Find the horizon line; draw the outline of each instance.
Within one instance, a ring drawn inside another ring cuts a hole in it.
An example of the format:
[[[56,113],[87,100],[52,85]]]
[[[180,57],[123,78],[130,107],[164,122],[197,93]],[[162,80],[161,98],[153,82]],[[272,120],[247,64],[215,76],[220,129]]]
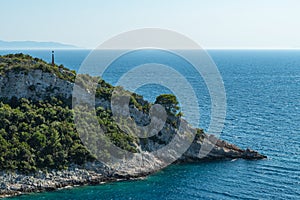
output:
[[[73,48],[67,47],[56,47],[58,48],[52,47],[54,48],[48,47],[50,48],[0,48],[0,51],[6,51],[25,50],[143,50],[143,48],[137,49],[129,49],[131,48],[125,49],[127,48],[112,49],[108,48],[108,49],[87,48],[77,47]],[[299,48],[222,48],[224,47],[218,48],[212,48],[208,47],[210,48],[194,49],[187,49],[181,48],[183,49],[170,48],[169,50],[300,50],[300,46]],[[147,49],[152,49],[150,48],[144,48]],[[165,50],[164,49],[160,49],[163,50]],[[154,47],[153,49],[155,49]],[[166,49],[167,50],[169,49]]]

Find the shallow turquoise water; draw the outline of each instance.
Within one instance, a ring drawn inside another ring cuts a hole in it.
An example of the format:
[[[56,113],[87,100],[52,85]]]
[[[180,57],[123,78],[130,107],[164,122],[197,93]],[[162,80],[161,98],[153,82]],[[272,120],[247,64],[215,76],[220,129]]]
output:
[[[203,163],[171,166],[166,169],[143,180],[138,181],[114,183],[97,186],[89,186],[72,189],[62,190],[55,192],[21,196],[13,199],[300,199],[300,74],[300,51],[208,51],[216,63],[223,77],[227,98],[227,115],[224,129],[221,137],[244,148],[249,147],[266,154],[269,158],[261,161],[247,161],[243,160]],[[186,74],[197,89],[199,96],[199,105],[201,112],[201,127],[208,128],[210,104],[208,93],[200,80],[193,80],[192,72]],[[88,51],[56,51],[56,61],[77,70]],[[154,96],[166,90],[157,86],[149,86],[139,89],[139,93],[145,95],[147,99],[152,100]],[[117,67],[115,71],[107,72],[105,80],[109,80],[112,84],[117,79],[121,72]],[[48,51],[29,51],[33,56],[37,56],[50,61],[51,57]],[[145,57],[140,58],[133,56],[126,58],[129,65],[135,62],[142,62]],[[180,71],[183,63],[179,60],[172,59],[170,63]],[[6,53],[0,50],[0,54]]]

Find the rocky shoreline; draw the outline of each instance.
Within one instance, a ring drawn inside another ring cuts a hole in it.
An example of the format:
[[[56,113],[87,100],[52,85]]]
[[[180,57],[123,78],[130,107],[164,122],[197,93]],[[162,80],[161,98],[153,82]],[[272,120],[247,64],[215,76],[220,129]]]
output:
[[[54,191],[58,189],[67,188],[86,185],[94,185],[123,180],[127,179],[120,179],[111,175],[109,170],[103,170],[103,166],[99,163],[88,163],[83,166],[76,166],[78,165],[71,166],[67,169],[58,171],[54,170],[47,172],[40,171],[36,173],[26,175],[21,173],[15,172],[0,172],[0,198],[15,196],[25,194],[36,192],[41,192]]]
[[[8,197],[37,192],[41,192],[54,191],[58,189],[87,185],[95,185],[118,181],[134,180],[145,177],[157,171],[155,167],[153,167],[151,173],[149,170],[149,165],[147,169],[137,165],[133,168],[129,169],[129,165],[123,166],[118,170],[114,170],[98,162],[99,163],[88,163],[83,166],[74,165],[65,170],[45,172],[39,171],[38,173],[25,175],[21,173],[13,172],[0,172],[0,198]],[[214,144],[210,141],[216,139],[214,136],[205,135],[207,137],[200,144],[199,140],[195,140],[191,146],[183,156],[174,163],[185,163],[206,161],[221,160],[237,159],[258,160],[267,158],[266,156],[261,154],[256,151],[248,149],[244,150],[234,145],[222,140],[217,139],[216,143],[208,154],[204,157],[199,158],[199,151],[197,152],[199,145],[212,145]]]

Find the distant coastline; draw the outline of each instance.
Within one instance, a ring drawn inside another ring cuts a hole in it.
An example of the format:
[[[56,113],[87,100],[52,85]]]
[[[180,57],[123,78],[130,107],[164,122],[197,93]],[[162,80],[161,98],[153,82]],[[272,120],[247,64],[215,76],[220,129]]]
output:
[[[3,50],[23,49],[78,49],[81,47],[74,46],[76,45],[65,44],[57,42],[48,42],[30,41],[6,41],[0,40],[0,49]]]

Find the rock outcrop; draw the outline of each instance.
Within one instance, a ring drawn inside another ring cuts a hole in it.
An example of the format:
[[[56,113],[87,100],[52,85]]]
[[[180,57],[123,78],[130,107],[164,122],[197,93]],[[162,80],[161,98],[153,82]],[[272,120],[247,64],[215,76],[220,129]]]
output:
[[[183,155],[178,161],[179,162],[191,162],[207,160],[230,159],[235,159],[240,158],[250,160],[255,160],[268,158],[266,156],[261,154],[256,151],[250,149],[246,149],[246,150],[240,148],[233,144],[231,144],[223,140],[221,140],[212,135],[207,135],[205,134],[203,139],[201,140],[194,140],[191,146],[190,147]],[[207,148],[210,151],[206,151]]]
[[[58,78],[55,74],[44,72],[38,69],[33,70],[28,71],[30,72],[22,71],[17,72],[15,71],[10,71],[4,75],[0,75],[0,97],[7,98],[9,99],[13,97],[22,98],[34,99],[38,100],[43,99],[49,96],[61,96],[65,98],[70,98],[72,94],[73,84],[71,82]],[[63,71],[62,71],[62,73],[68,73]]]

